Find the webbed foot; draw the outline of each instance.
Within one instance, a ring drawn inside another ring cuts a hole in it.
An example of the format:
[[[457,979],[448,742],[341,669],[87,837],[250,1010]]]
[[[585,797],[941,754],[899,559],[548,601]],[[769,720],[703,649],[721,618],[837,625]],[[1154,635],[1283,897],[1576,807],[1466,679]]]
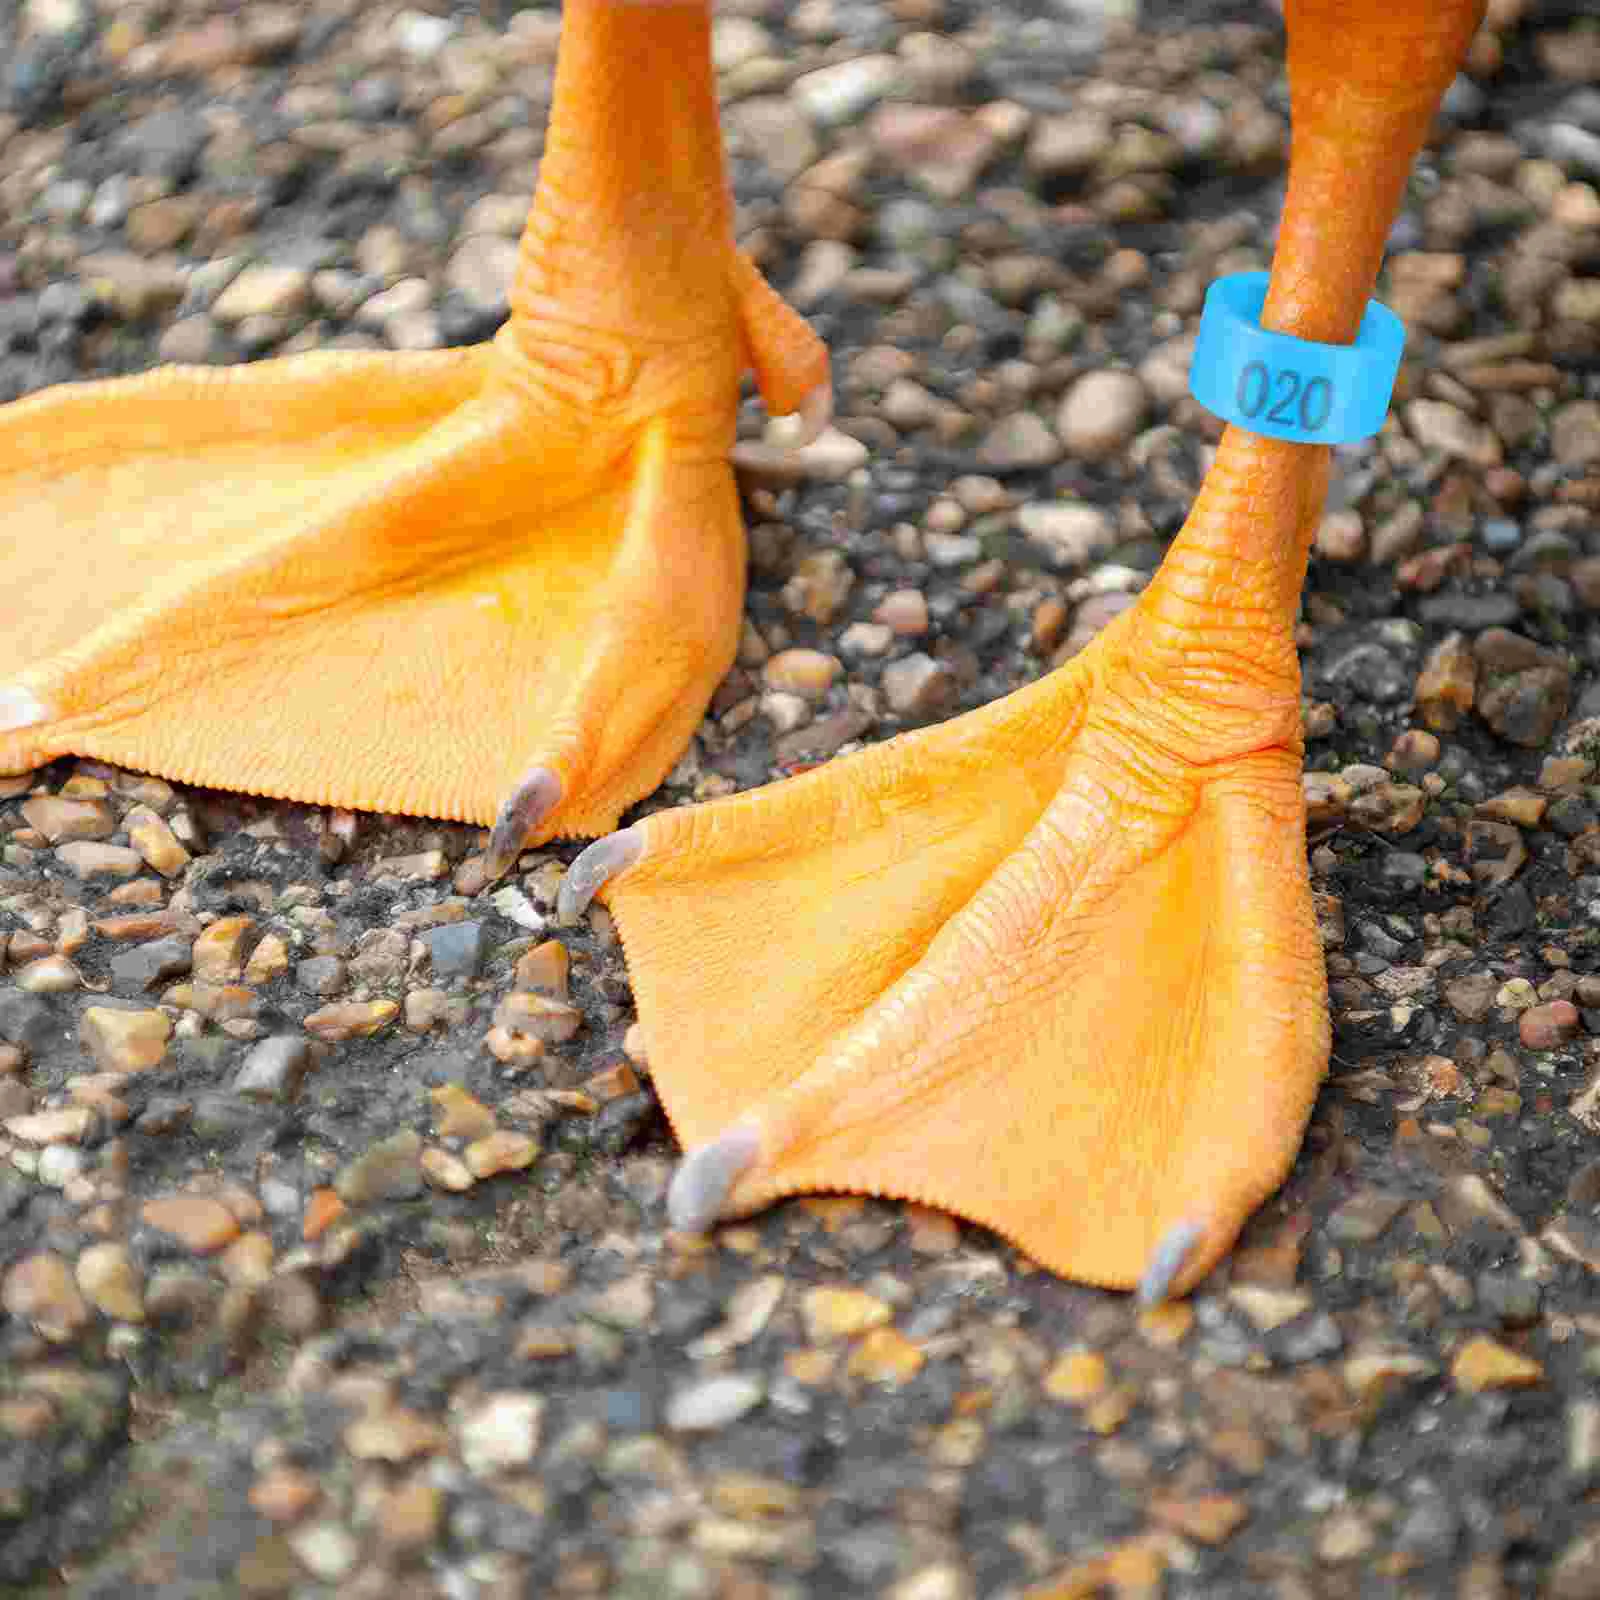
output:
[[[672,1221],[683,1227],[750,1212],[785,1194],[816,1189],[864,1190],[940,1206],[995,1228],[1052,1270],[1085,1281],[1131,1287],[1155,1264],[1152,1293],[1191,1282],[1217,1259],[1292,1163],[1327,1057],[1324,982],[1304,860],[1296,661],[1287,628],[1266,605],[1189,615],[1180,589],[1207,566],[1198,546],[1084,654],[1030,688],[937,728],[907,735],[779,785],[701,807],[659,812],[590,847],[572,869],[571,911],[598,885],[624,936],[653,1076],[688,1155],[671,1195]],[[1276,447],[1232,434],[1195,517],[1214,526]],[[1234,567],[1239,587],[1274,578]]]
[[[1059,1274],[1160,1299],[1189,1289],[1219,1260],[1292,1163],[1327,1060],[1325,980],[1305,864],[1295,607],[1327,480],[1328,450],[1228,429],[1190,517],[1146,592],[1082,654],[1034,685],[938,728],[905,736],[778,785],[701,807],[656,813],[578,858],[570,906],[599,891],[615,914],[625,943],[652,1075],[688,1154],[668,1201],[675,1224],[700,1227],[801,1190],[855,1190],[931,1203],[992,1227]],[[1262,326],[1301,339],[1346,343],[1355,336],[1406,175],[1478,21],[1478,0],[1287,0],[1295,138],[1288,197]]]
[[[679,757],[736,648],[744,583],[744,536],[729,462],[741,374],[752,366],[772,410],[815,412],[827,389],[826,354],[733,246],[710,64],[707,7],[576,0],[568,7],[554,114],[505,329],[477,349],[398,354],[316,353],[233,369],[163,369],[137,378],[56,388],[0,410],[0,771],[20,771],[70,752],[198,783],[339,806],[499,823],[494,851],[504,865],[526,840],[602,832]]]

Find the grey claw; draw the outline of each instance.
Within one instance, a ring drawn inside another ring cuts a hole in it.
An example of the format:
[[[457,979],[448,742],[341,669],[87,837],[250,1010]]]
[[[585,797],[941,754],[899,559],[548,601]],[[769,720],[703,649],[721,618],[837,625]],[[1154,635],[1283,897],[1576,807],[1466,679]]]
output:
[[[491,883],[502,877],[515,862],[527,837],[560,803],[562,796],[562,782],[553,769],[538,765],[528,772],[503,802],[495,821],[485,861],[486,876]]]
[[[558,920],[564,924],[575,922],[588,908],[596,893],[612,878],[637,863],[643,853],[645,840],[641,827],[633,826],[608,835],[593,842],[575,859],[562,880],[558,893],[557,910]]]
[[[688,1153],[680,1164],[668,1190],[667,1205],[670,1226],[679,1232],[702,1233],[707,1231],[718,1221],[728,1194],[737,1178],[757,1160],[760,1144],[758,1130],[749,1124],[737,1124],[710,1142]]]
[[[1137,1297],[1141,1306],[1148,1308],[1160,1305],[1167,1299],[1170,1287],[1182,1269],[1191,1252],[1206,1232],[1203,1222],[1187,1220],[1172,1227],[1160,1241],[1151,1255],[1137,1288]]]

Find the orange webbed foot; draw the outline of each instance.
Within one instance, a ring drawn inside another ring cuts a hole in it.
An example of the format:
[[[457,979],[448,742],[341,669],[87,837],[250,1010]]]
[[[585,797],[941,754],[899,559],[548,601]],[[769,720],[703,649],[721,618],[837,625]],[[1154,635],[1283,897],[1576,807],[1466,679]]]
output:
[[[687,1154],[668,1201],[673,1221],[698,1228],[805,1189],[862,1191],[932,1203],[989,1226],[1062,1275],[1159,1299],[1194,1286],[1291,1166],[1328,1056],[1325,984],[1305,862],[1295,607],[1327,475],[1327,450],[1228,430],[1191,515],[1147,591],[1084,653],[1039,683],[937,729],[903,737],[777,786],[702,807],[657,813],[586,850],[569,874],[568,911],[603,893],[624,939],[652,1074]],[[1263,326],[1300,338],[1342,343],[1354,338],[1406,174],[1476,24],[1480,0],[1287,0],[1295,154]]]
[[[654,1080],[688,1155],[670,1196],[674,1224],[697,1228],[801,1190],[860,1190],[933,1204],[993,1227],[1057,1273],[1110,1286],[1188,1284],[1215,1262],[1292,1163],[1327,1057],[1324,981],[1304,859],[1296,663],[1286,624],[1244,602],[1187,612],[1183,576],[1216,575],[1198,546],[1084,654],[1036,685],[938,728],[908,735],[776,786],[705,806],[656,813],[588,849],[569,873],[568,912],[599,888],[624,937]],[[1204,526],[1231,512],[1262,451],[1236,436],[1195,516]],[[1240,594],[1277,584],[1277,571],[1234,569]]]
[[[822,348],[733,247],[703,7],[635,8],[578,0],[568,10],[552,125],[505,328],[478,349],[402,354],[316,353],[229,370],[167,368],[138,378],[53,389],[0,410],[0,771],[19,771],[71,752],[179,779],[311,802],[497,824],[490,865],[505,867],[525,841],[602,832],[667,774],[736,650],[744,583],[744,536],[729,462],[741,374],[752,367],[773,410],[816,409],[828,373]]]

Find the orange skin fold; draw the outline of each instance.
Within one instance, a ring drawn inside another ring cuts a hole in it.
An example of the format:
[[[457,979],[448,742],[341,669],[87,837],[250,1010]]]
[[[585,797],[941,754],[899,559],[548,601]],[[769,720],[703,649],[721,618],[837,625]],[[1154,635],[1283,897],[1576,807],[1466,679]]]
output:
[[[310,355],[225,371],[176,370],[48,392],[0,410],[0,773],[75,752],[202,783],[315,802],[496,823],[494,860],[553,834],[598,834],[660,781],[682,750],[735,653],[745,557],[728,456],[741,373],[752,368],[773,411],[811,407],[826,381],[826,354],[732,246],[704,4],[567,0],[555,109],[505,328],[488,346],[415,355]],[[653,1076],[690,1157],[679,1213],[702,1223],[812,1188],[917,1198],[993,1227],[1057,1273],[1097,1284],[1181,1293],[1218,1261],[1293,1162],[1328,1055],[1325,987],[1305,865],[1295,608],[1327,480],[1328,452],[1228,430],[1189,520],[1142,598],[1065,668],[982,710],[724,803],[659,813],[592,850],[570,879],[602,878],[625,939]],[[1407,173],[1478,22],[1480,0],[1286,0],[1294,131],[1288,200],[1263,320],[1270,329],[1327,342],[1353,338]]]

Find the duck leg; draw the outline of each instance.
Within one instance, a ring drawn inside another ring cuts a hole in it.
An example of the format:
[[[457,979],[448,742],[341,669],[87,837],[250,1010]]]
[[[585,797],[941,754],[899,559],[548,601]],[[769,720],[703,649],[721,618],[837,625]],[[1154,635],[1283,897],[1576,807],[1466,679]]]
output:
[[[1063,668],[991,706],[759,791],[651,817],[590,847],[571,873],[570,908],[600,886],[624,937],[653,1075],[687,1155],[668,1202],[676,1225],[700,1227],[800,1190],[852,1190],[925,1201],[992,1227],[1062,1276],[1161,1296],[1190,1287],[1220,1258],[1293,1162],[1328,1056],[1325,982],[1304,857],[1298,665],[1292,629],[1310,541],[1324,499],[1329,451],[1228,429],[1186,525],[1141,600]],[[1286,0],[1294,130],[1288,201],[1262,321],[1267,330],[1334,344],[1354,339],[1404,181],[1478,20],[1479,0]]]
[[[552,121],[505,328],[478,348],[407,354],[315,353],[232,369],[176,369],[46,391],[0,410],[0,771],[22,771],[65,753],[97,757],[173,778],[291,799],[499,824],[494,853],[502,868],[527,839],[603,832],[676,761],[735,651],[744,579],[744,538],[728,460],[741,374],[752,365],[774,410],[814,408],[827,383],[826,353],[733,246],[703,0],[568,0]]]

